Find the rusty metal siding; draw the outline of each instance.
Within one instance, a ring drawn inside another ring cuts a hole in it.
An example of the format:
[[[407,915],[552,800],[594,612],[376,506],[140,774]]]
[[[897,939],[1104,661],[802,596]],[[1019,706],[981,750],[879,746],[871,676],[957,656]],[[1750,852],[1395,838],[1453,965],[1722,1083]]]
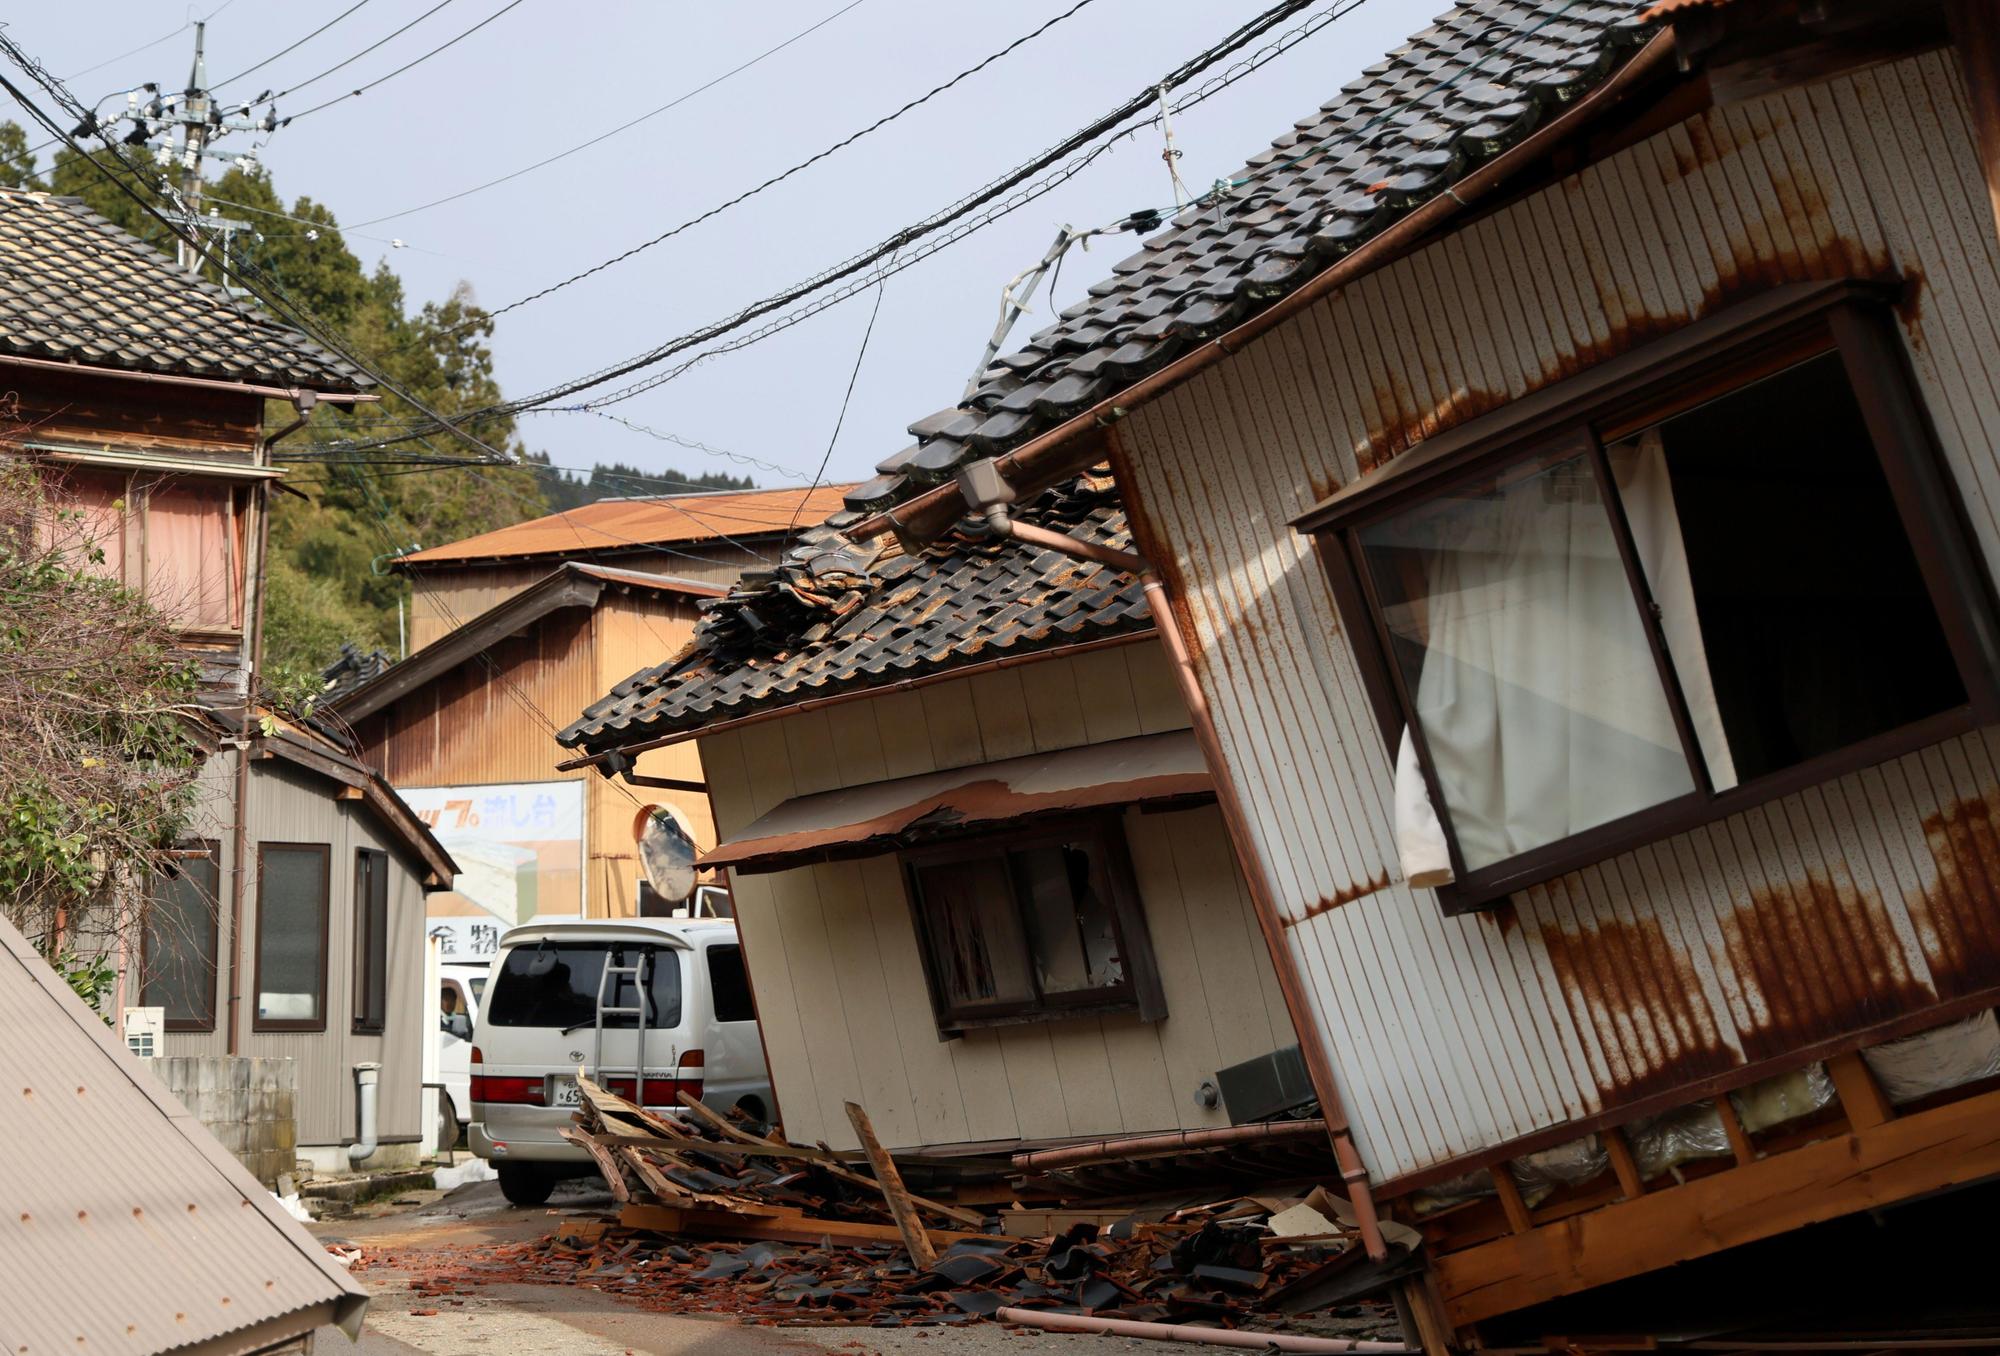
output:
[[[1917,284],[1902,318],[1914,369],[1989,567],[2000,566],[2000,260],[1958,73],[1941,51],[1707,112],[1482,218],[1350,286],[1122,424],[1140,541],[1169,578],[1283,915],[1288,944],[1312,994],[1373,1174],[1386,1179],[2000,983],[2000,776],[1993,733],[1958,739],[1527,890],[1494,914],[1448,920],[1401,881],[1390,830],[1390,764],[1318,562],[1286,523],[1329,491],[1436,433],[1781,281],[1899,273]]]

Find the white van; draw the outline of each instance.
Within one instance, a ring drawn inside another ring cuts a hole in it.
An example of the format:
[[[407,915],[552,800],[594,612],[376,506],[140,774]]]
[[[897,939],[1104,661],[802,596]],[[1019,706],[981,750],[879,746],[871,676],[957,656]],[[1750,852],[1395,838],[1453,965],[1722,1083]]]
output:
[[[445,961],[440,964],[439,992],[438,1075],[441,1086],[437,1147],[443,1152],[459,1145],[471,1119],[470,1074],[471,1042],[491,962],[479,961]]]
[[[560,1138],[580,1097],[574,1075],[580,1066],[607,1089],[636,1102],[643,1047],[644,1105],[679,1114],[678,1094],[686,1091],[722,1112],[738,1106],[760,1121],[769,1117],[771,1090],[734,920],[637,918],[527,923],[503,934],[487,983],[471,1053],[472,1149],[497,1168],[503,1194],[516,1205],[541,1204],[561,1177],[587,1175],[595,1168],[585,1151]]]

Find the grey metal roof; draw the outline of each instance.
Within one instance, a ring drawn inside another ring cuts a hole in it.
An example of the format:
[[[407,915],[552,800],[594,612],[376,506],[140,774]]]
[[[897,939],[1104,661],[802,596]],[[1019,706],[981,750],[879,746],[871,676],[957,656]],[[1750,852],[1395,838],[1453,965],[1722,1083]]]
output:
[[[214,1345],[256,1327],[263,1346],[327,1322],[357,1323],[366,1294],[115,1038],[10,924],[0,918],[0,1153],[0,1350],[14,1356],[92,1353],[132,1356]]]
[[[360,391],[373,383],[356,368],[286,324],[246,306],[219,288],[182,271],[172,260],[73,198],[0,188],[0,353],[105,368],[327,391]]]
[[[1136,579],[1108,567],[966,530],[949,533],[915,555],[899,553],[887,539],[857,546],[822,526],[777,569],[747,575],[727,597],[708,604],[694,644],[680,656],[627,678],[558,737],[566,745],[595,751],[833,692],[862,689],[994,658],[1151,629],[1151,617]],[[1104,544],[1130,546],[1125,514],[1108,473],[1087,474],[1016,508],[1019,519]]]
[[[1639,17],[1653,0],[1470,0],[1373,66],[1230,177],[1238,184],[1224,201],[1188,208],[1020,349],[993,362],[968,400],[911,424],[914,442],[877,465],[878,476],[848,492],[845,509],[805,535],[774,570],[751,572],[707,613],[689,653],[624,681],[561,736],[566,744],[598,749],[845,687],[875,684],[1008,644],[1011,620],[1024,616],[1042,644],[1098,629],[1104,597],[1123,599],[1118,626],[1137,625],[1134,590],[1119,592],[1115,571],[1091,583],[1099,594],[1072,595],[1079,567],[1018,546],[969,548],[961,535],[946,552],[875,564],[875,548],[842,535],[862,518],[944,483],[967,461],[1009,450],[1160,368],[1287,294],[1545,123],[1608,77],[1653,30]],[[1048,616],[1062,617],[1070,634],[1050,634]],[[980,569],[966,574],[967,549],[975,551]]]

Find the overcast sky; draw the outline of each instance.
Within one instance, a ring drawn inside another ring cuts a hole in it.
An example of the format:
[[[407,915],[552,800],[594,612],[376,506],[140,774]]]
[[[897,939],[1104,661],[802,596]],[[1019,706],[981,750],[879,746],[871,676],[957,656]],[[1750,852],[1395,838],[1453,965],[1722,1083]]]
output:
[[[500,320],[493,344],[508,394],[526,394],[648,348],[832,265],[1022,162],[1215,41],[1262,6],[1177,0],[1093,0],[1070,19],[889,127],[706,224]],[[495,308],[629,248],[856,130],[1069,8],[1074,0],[979,5],[922,0],[864,0],[781,52],[627,132],[493,189],[348,235],[366,264],[386,255],[416,300],[443,297],[462,279]],[[516,170],[658,107],[842,9],[850,0],[771,0],[754,6],[608,0],[525,0],[484,28],[408,73],[281,129],[262,152],[284,199],[310,193],[349,224],[394,213]],[[993,326],[1005,281],[1041,257],[1060,225],[1097,226],[1172,199],[1157,128],[1149,126],[1061,188],[888,281],[828,478],[865,479],[875,461],[905,445],[908,422],[955,402]],[[706,363],[614,409],[626,419],[812,475],[827,448],[873,299],[864,293],[774,338]],[[1199,192],[1447,7],[1444,0],[1365,0],[1359,8],[1174,122],[1183,178]],[[20,6],[8,33],[65,78],[167,33],[184,11],[156,0]],[[526,416],[524,438],[559,464],[739,469],[582,413]],[[209,77],[216,82],[296,41],[352,2],[207,4]],[[353,15],[221,94],[241,98],[313,76],[414,19],[437,0],[367,0]],[[289,114],[391,71],[500,10],[506,0],[452,0],[406,33],[279,106]],[[192,55],[192,29],[73,80],[85,102],[152,78],[179,89]],[[1128,234],[1099,240],[1063,265],[1056,302],[1067,306],[1138,243]],[[1049,321],[1041,302],[1015,329],[1018,340]]]

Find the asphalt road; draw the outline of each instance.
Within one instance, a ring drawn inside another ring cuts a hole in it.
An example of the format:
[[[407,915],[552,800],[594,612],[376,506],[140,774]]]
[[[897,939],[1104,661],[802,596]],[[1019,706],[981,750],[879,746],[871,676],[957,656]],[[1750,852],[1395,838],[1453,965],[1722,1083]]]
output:
[[[531,1240],[554,1231],[566,1217],[608,1214],[614,1203],[597,1182],[565,1183],[546,1207],[523,1209],[507,1205],[494,1182],[473,1183],[448,1194],[421,1192],[396,1203],[368,1207],[356,1217],[318,1222],[311,1229],[326,1242],[358,1245],[364,1256],[354,1275],[374,1294],[358,1345],[331,1329],[318,1337],[322,1356],[411,1356],[754,1356],[758,1353],[911,1356],[948,1350],[954,1356],[1106,1355],[1169,1351],[1159,1343],[1011,1330],[995,1323],[947,1329],[770,1328],[747,1325],[716,1315],[656,1313],[586,1286],[500,1282],[458,1287],[444,1297],[415,1288],[439,1260],[459,1265],[485,1248]]]

